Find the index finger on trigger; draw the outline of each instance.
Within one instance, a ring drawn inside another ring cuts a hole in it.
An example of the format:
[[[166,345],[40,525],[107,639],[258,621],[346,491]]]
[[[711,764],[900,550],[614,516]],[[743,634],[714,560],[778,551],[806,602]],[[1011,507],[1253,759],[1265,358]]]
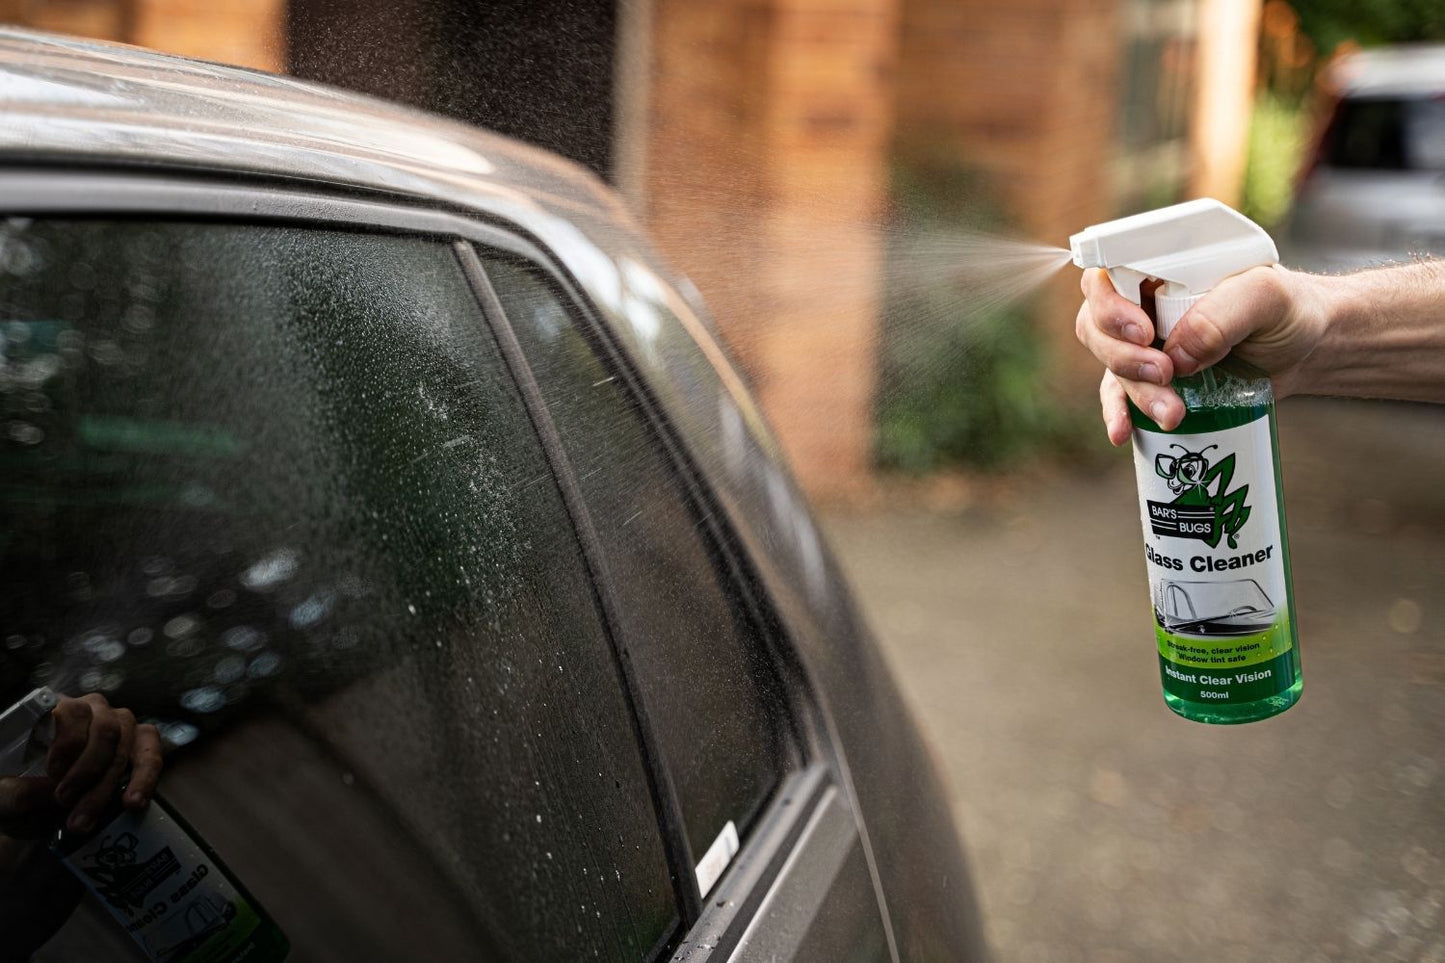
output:
[[[1152,343],[1154,335],[1153,323],[1141,306],[1118,293],[1105,270],[1094,268],[1085,271],[1081,286],[1089,305],[1091,314],[1097,327],[1111,337],[1139,345],[1148,345]]]

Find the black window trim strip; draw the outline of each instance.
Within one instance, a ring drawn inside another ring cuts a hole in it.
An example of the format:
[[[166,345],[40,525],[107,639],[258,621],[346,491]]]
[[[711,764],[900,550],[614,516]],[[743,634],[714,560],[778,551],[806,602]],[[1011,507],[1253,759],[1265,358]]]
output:
[[[798,715],[810,709],[800,703],[807,689],[786,645],[781,643],[784,634],[780,621],[762,600],[765,594],[752,571],[742,560],[746,554],[721,519],[726,516],[715,501],[685,446],[677,438],[670,419],[642,377],[629,362],[626,351],[598,317],[590,300],[564,277],[537,262],[525,261],[531,268],[542,270],[558,287],[570,320],[581,323],[579,332],[609,375],[615,377],[638,412],[637,421],[662,459],[671,480],[681,485],[680,496],[702,533],[709,564],[717,578],[741,597],[743,618],[765,648],[769,672],[763,696],[784,700],[778,721],[783,733],[783,781],[788,773],[802,770],[819,754],[807,742]],[[752,812],[741,814],[741,820],[751,820],[765,811],[772,794],[760,799]]]
[[[662,755],[641,684],[637,678],[626,646],[618,633],[621,622],[616,591],[597,532],[583,498],[571,464],[527,360],[476,251],[468,240],[454,240],[452,250],[474,293],[520,391],[557,482],[588,567],[622,689],[633,717],[636,740],[643,757],[664,845],[672,871],[673,888],[686,926],[691,926],[701,912],[701,899],[693,869],[695,862],[687,837],[674,781]]]

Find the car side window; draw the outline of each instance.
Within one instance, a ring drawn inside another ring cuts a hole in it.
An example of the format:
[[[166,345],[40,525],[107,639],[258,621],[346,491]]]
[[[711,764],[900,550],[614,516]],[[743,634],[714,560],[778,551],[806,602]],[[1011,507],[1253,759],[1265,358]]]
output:
[[[595,526],[617,598],[622,631],[665,762],[672,773],[694,861],[703,863],[710,850],[713,860],[696,871],[704,895],[788,766],[790,747],[784,695],[764,640],[733,578],[727,577],[698,502],[687,493],[657,431],[641,413],[625,380],[589,334],[573,303],[538,270],[503,255],[485,257],[486,270],[533,370]]]
[[[0,695],[7,705],[36,684],[76,695],[94,691],[158,724],[171,745],[159,791],[245,884],[304,960],[645,960],[676,932],[679,913],[629,705],[571,521],[522,401],[451,247],[437,240],[286,227],[128,221],[0,221],[0,621]],[[122,960],[138,953],[122,931],[34,840],[0,836],[1,957]]]

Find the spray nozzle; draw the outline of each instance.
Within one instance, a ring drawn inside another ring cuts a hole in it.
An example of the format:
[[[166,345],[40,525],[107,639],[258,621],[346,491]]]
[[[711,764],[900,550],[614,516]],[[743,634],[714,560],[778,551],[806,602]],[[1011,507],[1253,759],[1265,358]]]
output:
[[[0,776],[36,775],[42,772],[46,751],[53,737],[53,722],[51,711],[59,703],[59,696],[48,687],[39,687],[10,707],[0,717]]]
[[[1217,200],[1204,198],[1091,226],[1069,238],[1073,262],[1081,268],[1106,268],[1117,291],[1135,303],[1141,303],[1141,284],[1152,279],[1164,283],[1155,293],[1158,329],[1161,338],[1192,303],[1222,280],[1252,267],[1276,263],[1279,257],[1274,242],[1260,226]]]

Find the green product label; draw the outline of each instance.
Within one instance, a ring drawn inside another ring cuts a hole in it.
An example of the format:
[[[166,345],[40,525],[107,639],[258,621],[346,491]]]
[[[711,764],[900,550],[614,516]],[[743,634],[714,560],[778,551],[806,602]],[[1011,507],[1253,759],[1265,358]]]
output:
[[[1240,704],[1267,698],[1291,687],[1297,678],[1285,544],[1268,416],[1262,416],[1244,425],[1193,434],[1167,434],[1143,430],[1135,431],[1135,454],[1145,546],[1163,684],[1167,692],[1196,704]]]
[[[1297,676],[1292,654],[1286,654],[1268,662],[1224,671],[1182,667],[1160,656],[1161,677],[1166,691],[1187,701],[1204,704],[1227,705],[1253,702],[1280,694],[1292,686]]]

